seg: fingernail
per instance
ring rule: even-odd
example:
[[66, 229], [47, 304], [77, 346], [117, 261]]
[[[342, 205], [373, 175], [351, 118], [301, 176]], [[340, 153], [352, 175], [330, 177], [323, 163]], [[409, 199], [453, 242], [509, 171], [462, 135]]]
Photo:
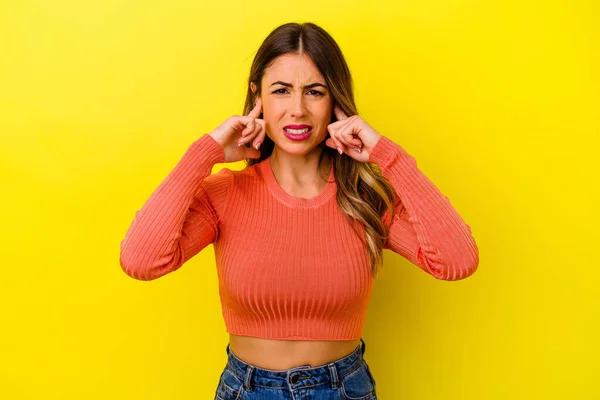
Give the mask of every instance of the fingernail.
[[259, 143], [256, 143], [255, 147], [258, 151], [260, 144], [261, 146], [261, 142], [257, 142]]
[[341, 154], [344, 152], [342, 150], [338, 145], [337, 149], [340, 155]]

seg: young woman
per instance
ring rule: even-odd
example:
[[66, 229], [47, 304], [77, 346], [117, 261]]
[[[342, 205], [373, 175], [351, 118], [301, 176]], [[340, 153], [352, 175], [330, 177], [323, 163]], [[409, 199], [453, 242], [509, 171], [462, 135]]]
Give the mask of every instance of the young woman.
[[[275, 29], [263, 42], [252, 63], [243, 115], [232, 115], [211, 132], [197, 139], [137, 213], [121, 245], [120, 263], [124, 271], [134, 279], [152, 280], [176, 270], [212, 242], [214, 246], [223, 316], [230, 340], [226, 348], [228, 359], [216, 390], [216, 399], [376, 399], [375, 381], [363, 356], [366, 348], [361, 335], [374, 278], [385, 248], [397, 253], [439, 280], [460, 280], [474, 273], [479, 263], [478, 249], [468, 226], [447, 199], [417, 167], [416, 161], [400, 146], [381, 134], [356, 114], [351, 75], [340, 48], [329, 34], [313, 23], [287, 23]], [[225, 168], [211, 175], [214, 164], [232, 162], [246, 160], [246, 167], [238, 172]]]

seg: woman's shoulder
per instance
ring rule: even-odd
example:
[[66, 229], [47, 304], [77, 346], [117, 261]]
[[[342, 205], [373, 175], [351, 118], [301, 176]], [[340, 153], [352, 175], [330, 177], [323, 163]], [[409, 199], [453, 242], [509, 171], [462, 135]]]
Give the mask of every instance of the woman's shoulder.
[[239, 196], [248, 191], [254, 191], [260, 175], [260, 167], [258, 163], [239, 170], [233, 169], [228, 167], [224, 167], [217, 172], [206, 177], [202, 182], [202, 186], [211, 203], [219, 215], [225, 215], [225, 211], [230, 198]]
[[241, 169], [233, 169], [228, 167], [224, 167], [217, 172], [210, 175], [203, 180], [203, 185], [209, 190], [213, 188], [218, 189], [219, 187], [228, 186], [233, 184], [258, 178], [260, 175], [260, 163], [257, 163], [250, 166], [245, 167]]

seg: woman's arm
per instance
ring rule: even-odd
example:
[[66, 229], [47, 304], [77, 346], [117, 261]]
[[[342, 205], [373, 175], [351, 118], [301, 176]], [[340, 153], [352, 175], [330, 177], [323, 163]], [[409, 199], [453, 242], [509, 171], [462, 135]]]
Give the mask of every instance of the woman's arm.
[[[383, 135], [369, 155], [369, 161], [379, 166], [384, 177], [390, 181], [399, 197], [396, 210], [385, 247], [401, 255], [437, 279], [446, 280], [459, 280], [467, 277], [475, 272], [479, 263], [479, 252], [470, 227], [461, 217], [450, 202], [430, 180], [419, 170], [415, 159], [406, 152], [403, 148]], [[402, 203], [405, 207], [400, 210]]]
[[217, 210], [225, 206], [226, 196], [232, 177], [232, 172], [225, 168], [211, 176], [213, 164], [224, 162], [224, 150], [211, 135], [205, 134], [197, 140], [189, 147], [176, 166], [154, 191], [140, 210], [136, 211], [134, 219], [120, 245], [120, 264], [125, 273], [138, 280], [152, 280], [176, 270], [192, 257], [217, 238], [219, 221]]

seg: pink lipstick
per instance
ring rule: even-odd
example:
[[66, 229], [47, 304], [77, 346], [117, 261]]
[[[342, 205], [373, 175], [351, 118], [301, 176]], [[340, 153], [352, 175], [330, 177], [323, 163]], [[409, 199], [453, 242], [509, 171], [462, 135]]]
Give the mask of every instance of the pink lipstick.
[[287, 125], [283, 128], [283, 132], [286, 137], [291, 140], [298, 141], [306, 140], [311, 136], [312, 132], [312, 127], [308, 125], [304, 124], [295, 125], [291, 124], [292, 125]]

